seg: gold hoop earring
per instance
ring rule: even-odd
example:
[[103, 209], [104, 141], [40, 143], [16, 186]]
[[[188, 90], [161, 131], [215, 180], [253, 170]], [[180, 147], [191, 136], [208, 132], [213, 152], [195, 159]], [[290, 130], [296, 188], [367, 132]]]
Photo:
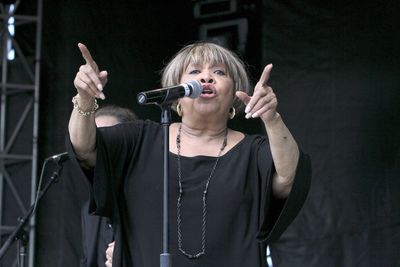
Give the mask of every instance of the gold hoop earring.
[[183, 111], [180, 103], [178, 103], [176, 107], [177, 113], [179, 117], [182, 117], [183, 113]]
[[236, 115], [236, 111], [234, 107], [231, 107], [228, 114], [229, 118], [229, 119], [233, 119], [235, 116]]

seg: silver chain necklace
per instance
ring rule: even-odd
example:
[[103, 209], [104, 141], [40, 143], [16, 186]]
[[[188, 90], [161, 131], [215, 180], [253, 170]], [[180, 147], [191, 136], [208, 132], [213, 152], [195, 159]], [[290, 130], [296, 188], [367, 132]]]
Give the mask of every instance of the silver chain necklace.
[[182, 222], [180, 209], [182, 205], [182, 201], [183, 191], [182, 185], [181, 162], [180, 152], [181, 136], [181, 126], [180, 124], [176, 140], [177, 151], [178, 159], [178, 174], [179, 194], [177, 202], [177, 225], [178, 245], [178, 249], [186, 256], [190, 259], [196, 259], [205, 254], [206, 234], [206, 215], [207, 211], [206, 198], [210, 181], [213, 175], [218, 163], [220, 157], [227, 144], [227, 139], [228, 129], [226, 129], [223, 142], [216, 160], [209, 176], [206, 182], [205, 188], [203, 192], [202, 203], [203, 201], [202, 224], [202, 251], [195, 254], [190, 254], [182, 248], [182, 239], [181, 226]]

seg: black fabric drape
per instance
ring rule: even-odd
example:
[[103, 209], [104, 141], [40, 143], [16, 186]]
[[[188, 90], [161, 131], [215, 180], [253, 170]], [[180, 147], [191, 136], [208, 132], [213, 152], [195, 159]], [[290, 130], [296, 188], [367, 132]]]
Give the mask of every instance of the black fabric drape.
[[314, 173], [311, 191], [302, 212], [278, 242], [270, 244], [274, 267], [317, 266], [398, 266], [400, 262], [400, 190], [400, 143], [399, 138], [400, 116], [399, 33], [398, 6], [394, 1], [353, 3], [301, 1], [266, 1], [265, 12], [264, 52], [266, 61], [275, 64], [272, 81], [280, 102], [280, 110], [298, 140], [312, 156]]

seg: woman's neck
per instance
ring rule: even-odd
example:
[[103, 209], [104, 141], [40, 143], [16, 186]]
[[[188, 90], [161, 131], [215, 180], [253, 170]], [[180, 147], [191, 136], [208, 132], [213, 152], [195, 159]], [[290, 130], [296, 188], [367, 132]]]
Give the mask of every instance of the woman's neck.
[[213, 139], [218, 139], [224, 136], [227, 128], [227, 124], [226, 122], [218, 123], [210, 123], [212, 122], [205, 123], [197, 122], [195, 123], [182, 120], [181, 127], [181, 133], [189, 137], [198, 138]]

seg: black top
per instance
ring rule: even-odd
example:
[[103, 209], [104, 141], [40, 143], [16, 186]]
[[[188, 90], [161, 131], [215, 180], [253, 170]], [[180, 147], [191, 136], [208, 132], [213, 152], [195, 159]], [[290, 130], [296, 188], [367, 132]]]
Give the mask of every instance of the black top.
[[[189, 259], [178, 250], [176, 208], [178, 194], [177, 175], [177, 156], [170, 152], [169, 211], [169, 249], [173, 255], [173, 267], [210, 266], [266, 266], [265, 253], [266, 241], [277, 239], [298, 213], [306, 197], [310, 183], [311, 171], [309, 158], [305, 154], [301, 153], [293, 188], [287, 201], [274, 199], [271, 190], [271, 178], [274, 168], [267, 138], [256, 135], [246, 135], [244, 139], [221, 157], [209, 186], [207, 197], [207, 213], [206, 254], [198, 259]], [[97, 136], [97, 161], [93, 177], [87, 173], [92, 185], [90, 210], [99, 215], [110, 217], [114, 223], [116, 245], [114, 249], [113, 267], [153, 267], [160, 266], [160, 253], [162, 253], [162, 218], [163, 176], [162, 125], [149, 121], [136, 121], [98, 129]], [[181, 211], [183, 248], [193, 255], [201, 250], [202, 194], [204, 184], [210, 173], [216, 158], [205, 156], [181, 157], [184, 195]], [[68, 141], [69, 151], [73, 153], [70, 143]]]
[[106, 249], [108, 248], [108, 244], [112, 242], [114, 239], [113, 229], [111, 224], [111, 220], [108, 218], [95, 215], [90, 215], [88, 211], [89, 209], [89, 202], [86, 202], [82, 208], [81, 214], [82, 226], [82, 232], [83, 256], [81, 260], [80, 267], [105, 267], [106, 255]]

